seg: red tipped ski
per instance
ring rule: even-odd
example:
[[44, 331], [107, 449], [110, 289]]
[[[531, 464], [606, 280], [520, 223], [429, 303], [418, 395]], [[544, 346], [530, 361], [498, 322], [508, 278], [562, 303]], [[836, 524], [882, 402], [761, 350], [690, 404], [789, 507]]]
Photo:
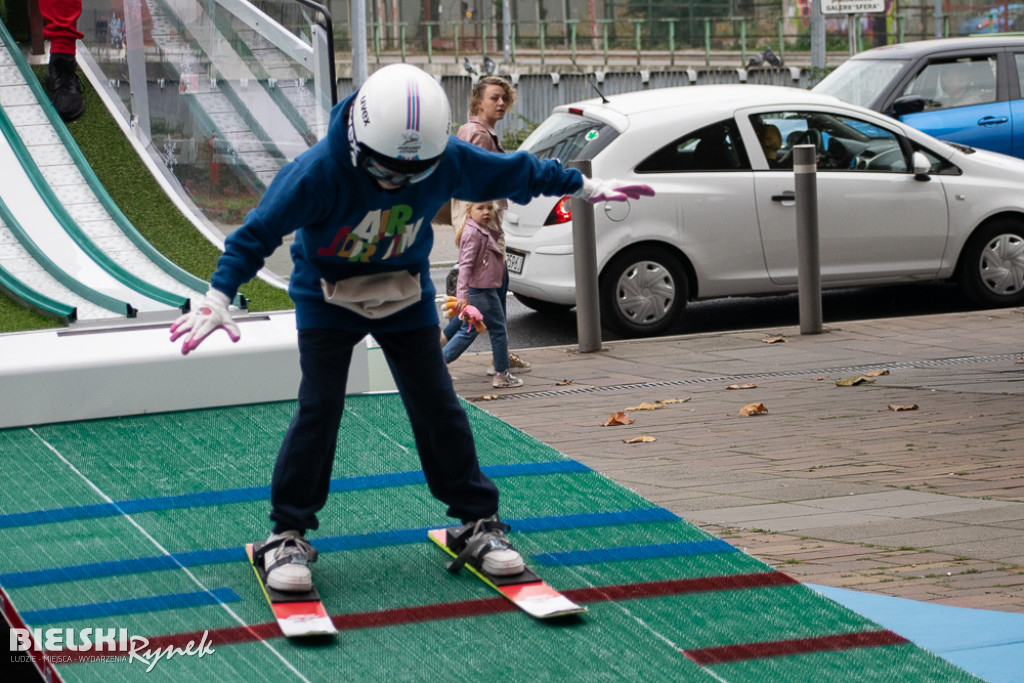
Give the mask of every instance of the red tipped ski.
[[[487, 574], [467, 563], [466, 568], [486, 584], [497, 591], [529, 615], [538, 619], [544, 619], [586, 612], [587, 608], [573, 602], [542, 580], [528, 568], [521, 574], [509, 577], [496, 577]], [[447, 531], [442, 529], [428, 531], [430, 539], [452, 557], [458, 556], [447, 545]]]
[[319, 594], [315, 589], [302, 593], [289, 593], [277, 591], [267, 586], [264, 568], [254, 561], [254, 544], [246, 544], [246, 551], [251, 565], [257, 577], [263, 592], [274, 614], [282, 633], [287, 637], [300, 637], [320, 635], [332, 635], [338, 632], [322, 603]]

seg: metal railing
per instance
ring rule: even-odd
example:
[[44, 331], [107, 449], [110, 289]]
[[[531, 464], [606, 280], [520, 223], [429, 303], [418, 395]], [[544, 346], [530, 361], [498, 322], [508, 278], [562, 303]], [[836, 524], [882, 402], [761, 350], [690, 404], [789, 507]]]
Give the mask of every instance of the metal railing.
[[[603, 64], [609, 63], [610, 56], [631, 53], [639, 65], [650, 54], [666, 56], [673, 66], [682, 52], [704, 51], [705, 63], [710, 63], [715, 51], [732, 51], [745, 64], [749, 56], [768, 47], [783, 59], [788, 52], [810, 50], [810, 25], [806, 17], [786, 17], [777, 11], [763, 16], [708, 16], [596, 19], [592, 22], [575, 19], [560, 21], [519, 21], [509, 26], [511, 52], [509, 61], [516, 63], [527, 52], [534, 61], [544, 64], [552, 54], [568, 53], [573, 59], [582, 52], [601, 56]], [[426, 55], [426, 62], [460, 60], [464, 55], [502, 53], [503, 31], [499, 23], [460, 19], [455, 21], [400, 21], [370, 22], [369, 52], [379, 62], [383, 53], [398, 53], [403, 61], [410, 55]], [[830, 15], [826, 18], [828, 50], [854, 53], [879, 45], [935, 38], [935, 14], [926, 7], [905, 7], [901, 11], [884, 14]], [[979, 11], [967, 8], [939, 15], [943, 38], [951, 35], [951, 29]], [[352, 48], [346, 21], [338, 24], [338, 54], [343, 61]], [[848, 22], [854, 22], [851, 32]]]

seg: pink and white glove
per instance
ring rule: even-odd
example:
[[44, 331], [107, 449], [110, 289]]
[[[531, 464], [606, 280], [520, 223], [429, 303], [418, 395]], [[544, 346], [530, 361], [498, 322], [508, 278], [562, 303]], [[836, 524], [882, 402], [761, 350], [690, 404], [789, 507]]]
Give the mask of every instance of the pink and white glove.
[[621, 202], [630, 199], [638, 199], [642, 196], [653, 197], [656, 192], [647, 184], [626, 184], [622, 181], [613, 179], [607, 181], [595, 178], [589, 178], [583, 175], [583, 187], [573, 195], [585, 199], [591, 203], [614, 201]]
[[233, 342], [240, 340], [240, 332], [237, 325], [232, 319], [228, 310], [229, 300], [227, 296], [218, 290], [211, 288], [203, 298], [193, 302], [190, 312], [179, 317], [170, 328], [170, 341], [174, 342], [180, 338], [185, 337], [181, 349], [183, 356], [198, 347], [205, 338], [218, 329], [224, 329]]

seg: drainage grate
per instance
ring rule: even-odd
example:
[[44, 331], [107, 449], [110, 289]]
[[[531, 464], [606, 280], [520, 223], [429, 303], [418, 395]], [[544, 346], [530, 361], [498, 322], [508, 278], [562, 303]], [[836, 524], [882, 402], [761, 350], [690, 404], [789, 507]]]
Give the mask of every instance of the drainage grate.
[[766, 378], [795, 377], [805, 375], [819, 375], [837, 373], [854, 373], [871, 369], [898, 369], [929, 368], [958, 365], [1015, 360], [1021, 357], [1022, 353], [1014, 353], [975, 357], [964, 357], [940, 359], [867, 364], [814, 370], [786, 371], [725, 376], [695, 378], [602, 386], [577, 387], [551, 390], [499, 395], [498, 400], [553, 397], [603, 392], [703, 384], [711, 382], [715, 383], [736, 382], [747, 379]]

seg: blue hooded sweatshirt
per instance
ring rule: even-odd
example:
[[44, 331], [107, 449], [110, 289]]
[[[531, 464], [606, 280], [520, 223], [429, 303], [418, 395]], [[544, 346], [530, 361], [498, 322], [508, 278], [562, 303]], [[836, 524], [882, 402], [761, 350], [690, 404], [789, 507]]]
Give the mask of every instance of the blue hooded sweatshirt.
[[[347, 115], [355, 93], [333, 108], [327, 137], [283, 167], [268, 188], [258, 206], [248, 214], [243, 224], [226, 239], [225, 247], [210, 285], [232, 299], [241, 285], [253, 278], [286, 235], [296, 233], [290, 253], [294, 264], [288, 291], [295, 304], [298, 329], [323, 328], [373, 332], [395, 332], [438, 324], [434, 287], [429, 274], [429, 256], [433, 245], [432, 217], [453, 197], [473, 201], [509, 198], [522, 205], [539, 195], [563, 196], [582, 188], [582, 176], [577, 169], [565, 169], [555, 160], [541, 160], [526, 151], [506, 154], [492, 153], [451, 136], [436, 170], [424, 180], [390, 192], [379, 187], [367, 174], [353, 165], [348, 138]], [[386, 317], [370, 319], [325, 301], [319, 280], [334, 282], [356, 276], [401, 270], [420, 276], [421, 294], [420, 302]]]

